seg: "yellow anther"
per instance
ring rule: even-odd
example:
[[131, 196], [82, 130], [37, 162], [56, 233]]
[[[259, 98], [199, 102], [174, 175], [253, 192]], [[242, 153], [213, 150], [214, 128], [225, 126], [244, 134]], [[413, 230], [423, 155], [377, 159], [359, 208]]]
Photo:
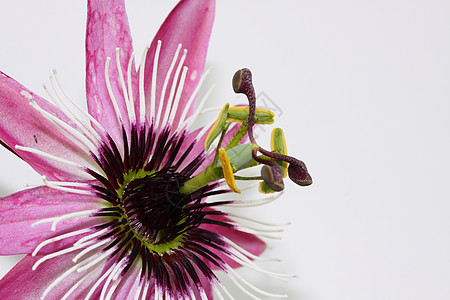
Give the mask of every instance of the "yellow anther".
[[[231, 122], [240, 123], [241, 123], [245, 120], [246, 120], [249, 114], [249, 108], [245, 106], [241, 106], [243, 107], [230, 107], [228, 111], [228, 115], [227, 120]], [[254, 123], [257, 124], [270, 124], [274, 123], [274, 114], [272, 111], [265, 109], [260, 108], [256, 108], [255, 113]]]
[[[281, 128], [274, 128], [271, 135], [271, 151], [277, 153], [285, 155], [287, 155], [287, 149], [286, 142], [283, 131]], [[284, 161], [281, 161], [277, 160], [277, 162], [280, 166], [282, 171], [283, 178], [287, 177], [287, 171], [288, 163]]]
[[223, 171], [223, 174], [227, 184], [232, 191], [237, 193], [241, 193], [237, 188], [235, 185], [235, 182], [233, 170], [228, 157], [225, 150], [223, 149], [219, 149], [218, 151]]
[[220, 113], [217, 119], [211, 128], [206, 138], [205, 143], [205, 149], [208, 150], [214, 140], [218, 137], [221, 132], [226, 121], [229, 107], [229, 103], [227, 103], [223, 108]]
[[258, 189], [260, 193], [266, 194], [275, 193], [275, 191], [270, 188], [264, 181], [263, 181], [259, 183], [259, 189]]

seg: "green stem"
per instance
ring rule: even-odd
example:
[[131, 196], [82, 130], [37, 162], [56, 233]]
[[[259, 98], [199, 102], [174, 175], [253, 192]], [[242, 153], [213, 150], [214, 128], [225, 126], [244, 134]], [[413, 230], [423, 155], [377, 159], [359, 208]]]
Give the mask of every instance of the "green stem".
[[222, 168], [214, 167], [212, 163], [202, 172], [189, 180], [180, 188], [180, 192], [184, 194], [190, 194], [194, 192], [209, 183], [217, 180], [222, 178], [223, 177], [223, 173]]

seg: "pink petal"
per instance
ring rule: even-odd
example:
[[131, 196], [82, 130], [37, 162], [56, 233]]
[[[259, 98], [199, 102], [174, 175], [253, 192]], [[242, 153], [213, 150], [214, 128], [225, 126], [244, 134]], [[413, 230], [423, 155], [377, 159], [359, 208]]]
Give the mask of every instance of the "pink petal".
[[[89, 228], [95, 221], [99, 222], [98, 218], [80, 219], [67, 220], [57, 224], [56, 231], [51, 231], [51, 223], [40, 224], [33, 227], [31, 225], [35, 222], [43, 219], [60, 216], [70, 213], [94, 209], [99, 208], [98, 199], [82, 195], [64, 192], [45, 187], [38, 187], [31, 189], [25, 190], [0, 199], [0, 231], [3, 233], [0, 236], [0, 254], [2, 255], [31, 253], [39, 243], [49, 238], [84, 228]], [[67, 244], [73, 243], [73, 239], [66, 239], [59, 242], [53, 243], [42, 248], [41, 252], [46, 253], [55, 251]]]
[[[166, 107], [169, 95], [169, 91], [167, 91], [164, 99], [160, 99], [164, 81], [168, 70], [177, 48], [178, 44], [182, 44], [181, 52], [179, 57], [181, 57], [183, 49], [187, 49], [188, 51], [184, 65], [189, 68], [177, 113], [175, 119], [177, 123], [181, 116], [182, 112], [202, 75], [211, 31], [214, 18], [215, 0], [209, 0], [199, 1], [197, 0], [181, 0], [168, 16], [156, 35], [151, 45], [146, 59], [145, 72], [145, 96], [148, 104], [151, 96], [151, 83], [154, 59], [158, 40], [162, 41], [161, 51], [158, 66], [158, 76], [156, 84], [156, 112], [160, 103], [164, 103], [164, 108]], [[194, 105], [190, 107], [188, 116], [194, 111]], [[168, 89], [170, 90], [172, 80], [169, 81]]]
[[120, 283], [117, 287], [114, 293], [114, 299], [133, 299], [134, 295], [135, 295], [138, 288], [141, 283], [140, 280], [140, 272], [141, 264], [135, 261], [134, 265], [130, 268], [122, 279]]
[[[205, 224], [200, 227], [226, 237], [242, 248], [255, 255], [258, 256], [264, 251], [266, 247], [266, 243], [255, 235], [239, 231], [239, 230], [224, 227], [216, 225]], [[216, 250], [211, 250], [213, 251], [233, 268], [242, 266], [233, 260], [228, 258], [227, 256]], [[219, 216], [210, 215], [208, 218], [221, 221], [230, 222], [231, 220], [223, 216]], [[212, 269], [216, 269], [216, 267], [212, 266]]]
[[41, 108], [63, 120], [67, 121], [60, 110], [29, 90], [13, 79], [0, 71], [0, 135], [1, 139], [10, 149], [16, 153], [40, 174], [46, 175], [48, 179], [78, 179], [82, 174], [80, 170], [70, 166], [27, 152], [16, 150], [14, 146], [19, 145], [34, 148], [83, 165], [87, 165], [90, 158], [83, 155], [79, 148], [59, 132], [37, 111], [30, 104], [31, 97]]
[[[35, 262], [42, 257], [38, 256], [34, 257], [27, 255], [6, 274], [0, 281], [0, 299], [12, 299], [19, 300], [40, 299], [43, 293], [51, 283], [66, 271], [75, 265], [71, 259], [74, 256], [71, 254], [66, 254], [48, 260], [44, 262], [34, 271], [31, 269]], [[80, 279], [85, 276], [85, 273], [79, 273], [75, 271], [68, 276], [60, 283], [54, 287], [45, 299], [61, 299], [70, 288]], [[89, 290], [88, 286], [91, 286], [101, 275], [101, 268], [96, 268], [91, 275], [89, 279], [85, 280], [71, 295], [70, 299], [83, 299]]]
[[[116, 66], [116, 48], [120, 48], [120, 63], [126, 86], [127, 84], [126, 74], [130, 57], [133, 51], [131, 34], [125, 9], [124, 0], [90, 0], [88, 3], [88, 12], [86, 42], [86, 87], [88, 106], [89, 111], [99, 122], [114, 139], [118, 143], [121, 139], [121, 129], [110, 97], [107, 89], [105, 77], [105, 65], [107, 57], [111, 57], [109, 72], [111, 87], [121, 113], [125, 126], [128, 121], [128, 117], [124, 95], [120, 84], [118, 80], [118, 70]], [[131, 74], [133, 85], [133, 93], [134, 99], [138, 99], [137, 88], [137, 74], [133, 62]]]

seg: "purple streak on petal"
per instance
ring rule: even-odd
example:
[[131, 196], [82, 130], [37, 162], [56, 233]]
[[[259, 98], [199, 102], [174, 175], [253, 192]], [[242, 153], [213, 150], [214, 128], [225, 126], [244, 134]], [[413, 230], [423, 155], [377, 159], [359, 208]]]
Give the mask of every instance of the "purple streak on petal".
[[[57, 224], [57, 231], [51, 231], [51, 223], [41, 224], [31, 227], [33, 223], [42, 219], [55, 217], [79, 211], [95, 209], [99, 207], [98, 198], [90, 198], [87, 196], [64, 192], [45, 187], [38, 187], [31, 189], [25, 190], [0, 199], [0, 230], [2, 234], [0, 237], [0, 254], [3, 255], [31, 253], [39, 243], [49, 238], [70, 232], [89, 227], [94, 224], [94, 220], [86, 219], [76, 219], [63, 221]], [[73, 243], [73, 238], [69, 238], [64, 240], [47, 245], [39, 253], [48, 253], [65, 246]], [[95, 221], [99, 221], [98, 217]]]
[[[117, 143], [121, 138], [121, 126], [119, 126], [115, 111], [106, 87], [105, 74], [105, 63], [107, 57], [111, 57], [109, 74], [113, 91], [123, 118], [124, 123], [128, 123], [126, 106], [121, 86], [118, 80], [118, 72], [116, 66], [116, 47], [120, 48], [120, 52], [122, 72], [125, 77], [125, 84], [127, 84], [126, 76], [129, 59], [133, 51], [131, 34], [125, 9], [124, 0], [92, 0], [88, 2], [88, 12], [86, 38], [86, 87], [88, 106], [88, 110], [111, 135]], [[135, 100], [139, 98], [137, 86], [138, 82], [136, 70], [133, 62], [131, 74], [133, 85], [133, 95]]]
[[34, 148], [83, 165], [88, 165], [89, 158], [81, 152], [81, 150], [59, 132], [37, 111], [30, 104], [30, 96], [43, 109], [64, 121], [68, 121], [60, 110], [37, 95], [27, 89], [19, 83], [4, 73], [0, 72], [0, 139], [39, 173], [47, 176], [48, 179], [58, 179], [62, 180], [73, 179], [80, 179], [81, 171], [74, 168], [43, 157], [27, 152], [15, 150], [15, 145], [19, 145]]
[[[178, 124], [182, 111], [194, 90], [203, 72], [209, 39], [214, 18], [215, 0], [209, 0], [200, 1], [196, 0], [182, 0], [172, 11], [159, 30], [151, 45], [146, 59], [145, 72], [145, 94], [147, 103], [149, 103], [151, 95], [151, 81], [153, 69], [153, 63], [157, 45], [157, 41], [161, 40], [162, 44], [158, 67], [158, 79], [156, 85], [156, 112], [160, 103], [164, 103], [164, 109], [168, 99], [169, 93], [167, 91], [165, 99], [160, 99], [162, 89], [166, 74], [169, 68], [178, 44], [182, 43], [182, 50], [187, 48], [188, 52], [184, 63], [189, 69], [187, 74], [183, 92], [179, 104], [174, 126]], [[191, 106], [188, 116], [192, 114], [195, 106]], [[170, 89], [172, 83], [172, 79], [167, 87]]]

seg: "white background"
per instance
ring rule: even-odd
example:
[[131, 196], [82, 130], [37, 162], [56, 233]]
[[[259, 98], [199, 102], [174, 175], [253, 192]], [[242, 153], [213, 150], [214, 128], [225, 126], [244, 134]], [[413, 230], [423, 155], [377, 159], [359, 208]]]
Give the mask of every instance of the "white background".
[[[214, 68], [208, 84], [217, 84], [211, 99], [217, 104], [234, 99], [229, 81], [235, 70], [244, 67], [252, 68], [256, 90], [265, 92], [283, 111], [276, 124], [285, 129], [290, 153], [305, 161], [314, 179], [314, 185], [301, 189], [288, 182], [285, 195], [272, 204], [254, 211], [261, 219], [293, 222], [285, 230], [282, 241], [270, 241], [267, 255], [281, 258], [284, 262], [267, 264], [267, 269], [298, 275], [287, 283], [275, 281], [250, 272], [244, 272], [249, 280], [269, 291], [286, 293], [294, 300], [425, 299], [450, 299], [450, 46], [450, 3], [444, 0], [320, 1], [217, 0], [217, 12], [207, 63]], [[2, 1], [0, 12], [0, 69], [34, 91], [44, 94], [41, 87], [53, 67], [57, 68], [66, 88], [73, 97], [84, 101], [84, 37], [86, 8], [84, 1]], [[176, 1], [148, 1], [128, 1], [129, 16], [138, 57]], [[5, 196], [29, 184], [39, 183], [40, 179], [33, 171], [5, 150], [0, 152], [0, 195]], [[15, 263], [14, 257], [0, 260], [2, 275]]]

